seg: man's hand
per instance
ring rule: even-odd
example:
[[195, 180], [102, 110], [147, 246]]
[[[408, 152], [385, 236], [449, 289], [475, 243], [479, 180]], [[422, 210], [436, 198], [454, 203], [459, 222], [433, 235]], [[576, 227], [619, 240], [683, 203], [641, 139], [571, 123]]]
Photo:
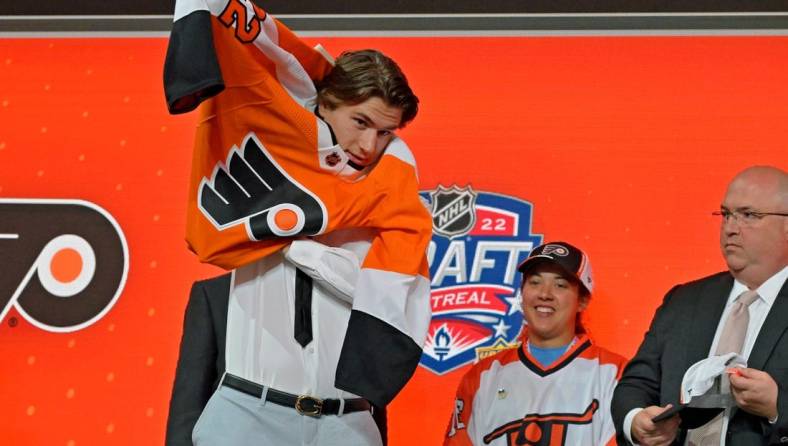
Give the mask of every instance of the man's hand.
[[631, 438], [643, 446], [663, 446], [671, 444], [677, 435], [680, 422], [680, 417], [676, 415], [670, 418], [655, 423], [650, 420], [666, 410], [670, 409], [673, 405], [669, 404], [664, 407], [654, 406], [650, 406], [644, 409], [635, 415], [632, 421], [631, 432]]
[[750, 368], [734, 368], [729, 373], [731, 392], [735, 399], [738, 406], [746, 412], [769, 419], [774, 419], [777, 415], [777, 404], [778, 388], [777, 384], [771, 376], [766, 372]]

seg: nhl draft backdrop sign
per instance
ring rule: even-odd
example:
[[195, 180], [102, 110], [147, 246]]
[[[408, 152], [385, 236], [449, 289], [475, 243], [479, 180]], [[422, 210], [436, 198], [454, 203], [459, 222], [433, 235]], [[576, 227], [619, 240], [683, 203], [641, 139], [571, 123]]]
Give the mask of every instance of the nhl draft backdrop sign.
[[531, 232], [533, 206], [529, 202], [499, 194], [473, 190], [471, 186], [449, 188], [439, 185], [437, 189], [421, 194], [429, 202], [433, 218], [433, 238], [429, 246], [428, 259], [430, 263], [432, 318], [420, 365], [439, 375], [453, 370], [514, 344], [523, 324], [519, 293], [521, 278], [515, 267], [541, 242], [542, 237]]
[[[484, 207], [518, 214], [508, 200], [532, 202], [530, 232], [517, 233], [547, 240], [565, 239], [589, 252], [597, 285], [584, 322], [599, 343], [626, 356], [634, 352], [661, 298], [672, 285], [724, 269], [717, 244], [719, 223], [708, 214], [718, 206], [727, 180], [750, 163], [788, 166], [788, 85], [788, 37], [750, 37], [570, 37], [453, 38], [313, 38], [335, 55], [344, 49], [379, 48], [400, 62], [422, 101], [418, 118], [400, 132], [418, 158], [421, 189], [429, 202], [437, 189], [457, 190], [437, 201], [442, 233], [434, 238], [432, 273], [436, 277], [445, 258], [443, 279], [434, 288], [500, 286], [515, 289], [518, 283], [505, 281], [509, 250], [480, 250], [494, 242], [517, 243], [517, 237], [494, 235], [503, 222], [483, 219]], [[186, 302], [191, 282], [223, 272], [197, 263], [183, 241], [187, 185], [195, 116], [169, 116], [162, 100], [162, 65], [167, 43], [164, 38], [60, 39], [0, 39], [0, 86], [0, 120], [0, 198], [80, 199], [100, 206], [117, 221], [129, 248], [128, 278], [110, 311], [82, 330], [53, 333], [31, 324], [13, 305], [0, 323], [0, 423], [3, 445], [26, 446], [163, 445], [167, 412]], [[442, 374], [422, 366], [388, 409], [390, 446], [440, 444], [452, 412], [457, 382], [469, 366], [448, 366]], [[513, 292], [495, 294], [496, 288], [486, 294], [498, 307], [486, 325], [473, 318], [469, 326], [485, 331], [494, 343], [497, 324], [512, 337], [517, 313], [502, 315]], [[13, 276], [1, 273], [6, 300], [19, 285], [29, 263]], [[470, 199], [459, 194], [472, 184], [476, 220], [468, 234], [455, 233], [470, 224]], [[476, 348], [468, 348], [469, 363], [476, 359]], [[474, 260], [481, 275], [472, 281]], [[464, 253], [464, 273], [456, 261]], [[438, 354], [427, 352], [436, 368]]]

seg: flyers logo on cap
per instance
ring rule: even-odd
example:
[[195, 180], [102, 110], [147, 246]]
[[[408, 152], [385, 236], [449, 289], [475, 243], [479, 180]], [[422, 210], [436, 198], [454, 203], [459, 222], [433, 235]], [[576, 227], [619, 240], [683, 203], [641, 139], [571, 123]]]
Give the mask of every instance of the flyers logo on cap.
[[219, 163], [215, 166], [210, 180], [204, 177], [200, 184], [198, 202], [203, 215], [219, 230], [240, 224], [245, 224], [250, 240], [263, 240], [277, 237], [318, 234], [324, 230], [327, 220], [325, 206], [317, 196], [300, 184], [282, 169], [253, 133], [249, 133], [242, 142], [243, 151], [234, 145], [231, 149], [226, 163]]
[[87, 327], [103, 317], [113, 306], [123, 290], [128, 271], [128, 249], [123, 232], [113, 217], [104, 209], [92, 203], [80, 200], [12, 199], [0, 199], [0, 262], [4, 272], [0, 277], [0, 321], [13, 306], [30, 323], [44, 330], [55, 332], [71, 332]]
[[514, 344], [521, 330], [523, 319], [518, 293], [522, 276], [517, 271], [517, 266], [542, 241], [542, 235], [531, 234], [532, 204], [516, 198], [487, 192], [475, 191], [469, 186], [461, 187], [453, 186], [449, 187], [439, 186], [435, 190], [421, 192], [422, 198], [428, 201], [433, 217], [433, 237], [428, 250], [431, 278], [431, 303], [433, 315], [420, 365], [437, 374], [443, 374], [472, 362], [483, 356]]
[[564, 247], [560, 245], [548, 244], [544, 248], [541, 255], [549, 256], [553, 255], [565, 257], [569, 254], [569, 251]]

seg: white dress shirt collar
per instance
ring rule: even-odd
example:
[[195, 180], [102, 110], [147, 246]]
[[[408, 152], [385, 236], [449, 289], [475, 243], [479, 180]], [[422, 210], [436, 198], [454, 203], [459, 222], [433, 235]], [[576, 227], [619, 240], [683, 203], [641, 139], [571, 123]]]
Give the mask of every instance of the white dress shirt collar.
[[[768, 279], [757, 288], [756, 290], [759, 296], [759, 300], [763, 300], [770, 308], [788, 278], [788, 265]], [[744, 292], [748, 290], [747, 286], [736, 279], [734, 279], [734, 284], [729, 297], [727, 305], [731, 305], [736, 298]]]

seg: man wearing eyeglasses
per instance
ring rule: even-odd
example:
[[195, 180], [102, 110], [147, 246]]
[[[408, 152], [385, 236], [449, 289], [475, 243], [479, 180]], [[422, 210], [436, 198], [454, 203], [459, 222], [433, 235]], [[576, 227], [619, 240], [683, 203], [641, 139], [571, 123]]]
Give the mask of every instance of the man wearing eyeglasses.
[[[788, 270], [788, 174], [780, 168], [757, 166], [741, 171], [730, 183], [719, 211], [714, 213], [720, 218], [720, 246], [728, 271], [675, 287], [668, 293], [657, 311], [636, 355], [628, 365], [614, 393], [612, 409], [619, 445], [755, 445], [788, 444]], [[728, 409], [688, 409], [679, 404], [683, 377], [689, 368], [700, 360], [737, 352], [748, 363], [746, 368], [726, 369], [733, 401]], [[669, 409], [678, 413], [671, 416], [656, 417]]]

